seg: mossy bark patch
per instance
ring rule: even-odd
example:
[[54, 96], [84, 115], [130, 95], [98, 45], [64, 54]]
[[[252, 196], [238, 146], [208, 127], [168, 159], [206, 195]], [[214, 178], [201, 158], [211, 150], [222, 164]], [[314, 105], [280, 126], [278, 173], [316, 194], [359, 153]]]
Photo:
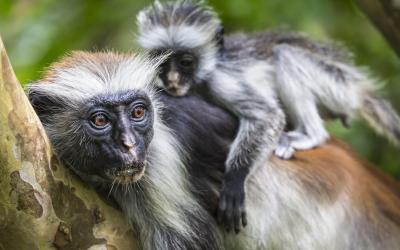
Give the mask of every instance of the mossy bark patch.
[[10, 192], [11, 200], [15, 201], [16, 205], [16, 209], [23, 211], [31, 215], [36, 218], [40, 218], [43, 213], [43, 209], [38, 201], [35, 196], [35, 191], [31, 185], [20, 178], [19, 172], [15, 171], [11, 173], [11, 194]]
[[73, 188], [66, 186], [61, 182], [57, 182], [50, 193], [53, 202], [53, 206], [56, 214], [64, 223], [61, 227], [67, 230], [60, 230], [60, 226], [56, 234], [56, 239], [66, 239], [66, 237], [60, 237], [68, 235], [71, 240], [69, 241], [64, 240], [64, 244], [57, 247], [60, 249], [86, 249], [93, 245], [95, 245], [106, 242], [106, 240], [95, 238], [93, 234], [93, 228], [97, 221], [93, 210], [87, 207], [81, 199], [75, 195]]

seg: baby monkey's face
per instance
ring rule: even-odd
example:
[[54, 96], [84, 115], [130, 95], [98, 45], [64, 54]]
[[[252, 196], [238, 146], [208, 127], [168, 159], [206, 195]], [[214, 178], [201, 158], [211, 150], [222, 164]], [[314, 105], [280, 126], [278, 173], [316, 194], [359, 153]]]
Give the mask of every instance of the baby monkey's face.
[[[194, 84], [198, 81], [196, 77], [198, 69], [198, 56], [190, 51], [186, 50], [175, 50], [169, 57], [159, 68], [159, 76], [162, 82], [163, 86], [167, 93], [173, 96], [182, 96], [186, 95]], [[168, 50], [162, 50], [162, 52], [168, 52]], [[160, 53], [161, 51], [157, 52]]]

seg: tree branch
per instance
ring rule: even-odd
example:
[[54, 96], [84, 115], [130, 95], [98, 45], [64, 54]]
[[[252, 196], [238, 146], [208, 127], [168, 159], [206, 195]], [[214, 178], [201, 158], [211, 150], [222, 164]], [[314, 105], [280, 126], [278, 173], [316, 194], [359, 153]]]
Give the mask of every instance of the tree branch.
[[104, 202], [93, 189], [85, 185], [67, 169], [58, 162], [52, 151], [44, 130], [39, 120], [29, 102], [12, 69], [3, 44], [0, 37], [0, 203], [0, 249], [136, 249], [135, 238], [121, 213], [116, 209]]
[[400, 0], [354, 0], [360, 8], [371, 20], [377, 28], [384, 36], [392, 47], [396, 52], [399, 57], [400, 55]]

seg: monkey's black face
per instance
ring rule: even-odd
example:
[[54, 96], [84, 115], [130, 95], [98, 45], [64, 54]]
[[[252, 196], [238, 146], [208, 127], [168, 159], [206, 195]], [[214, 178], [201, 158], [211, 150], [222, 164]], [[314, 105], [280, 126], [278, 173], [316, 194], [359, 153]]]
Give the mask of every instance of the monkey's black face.
[[147, 150], [153, 136], [153, 127], [154, 113], [150, 98], [142, 91], [129, 91], [118, 94], [109, 94], [96, 96], [86, 101], [69, 106], [67, 102], [52, 96], [48, 96], [32, 91], [29, 96], [30, 100], [46, 129], [55, 151], [62, 162], [71, 168], [84, 179], [97, 183], [108, 184], [116, 183], [125, 184], [137, 181], [143, 176], [145, 171]]
[[122, 94], [98, 96], [89, 101], [82, 112], [81, 121], [84, 132], [87, 137], [79, 150], [86, 150], [86, 163], [81, 165], [80, 171], [84, 170], [86, 174], [95, 175], [109, 182], [116, 182], [122, 184], [126, 184], [137, 181], [143, 176], [145, 170], [147, 149], [153, 135], [153, 110], [149, 99], [145, 94], [138, 92], [130, 92]]
[[[193, 85], [197, 82], [196, 77], [199, 63], [198, 60], [199, 57], [196, 54], [186, 50], [178, 50], [173, 53], [159, 68], [159, 76], [163, 83], [164, 87], [168, 94], [175, 96], [182, 96], [186, 95]], [[163, 51], [158, 51], [159, 53]]]

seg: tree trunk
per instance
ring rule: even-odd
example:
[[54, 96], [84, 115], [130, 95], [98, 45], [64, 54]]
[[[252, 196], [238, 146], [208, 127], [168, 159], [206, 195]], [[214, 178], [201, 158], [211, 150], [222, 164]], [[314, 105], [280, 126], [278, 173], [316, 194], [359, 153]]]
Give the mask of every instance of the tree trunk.
[[93, 189], [85, 185], [67, 169], [59, 163], [53, 154], [45, 132], [17, 79], [10, 64], [3, 44], [0, 37], [0, 204], [0, 250], [53, 249], [136, 249], [135, 238], [121, 212], [104, 202]]
[[371, 19], [374, 24], [381, 32], [385, 37], [389, 43], [396, 52], [399, 57], [400, 55], [400, 0], [355, 0], [355, 1], [364, 13]]

